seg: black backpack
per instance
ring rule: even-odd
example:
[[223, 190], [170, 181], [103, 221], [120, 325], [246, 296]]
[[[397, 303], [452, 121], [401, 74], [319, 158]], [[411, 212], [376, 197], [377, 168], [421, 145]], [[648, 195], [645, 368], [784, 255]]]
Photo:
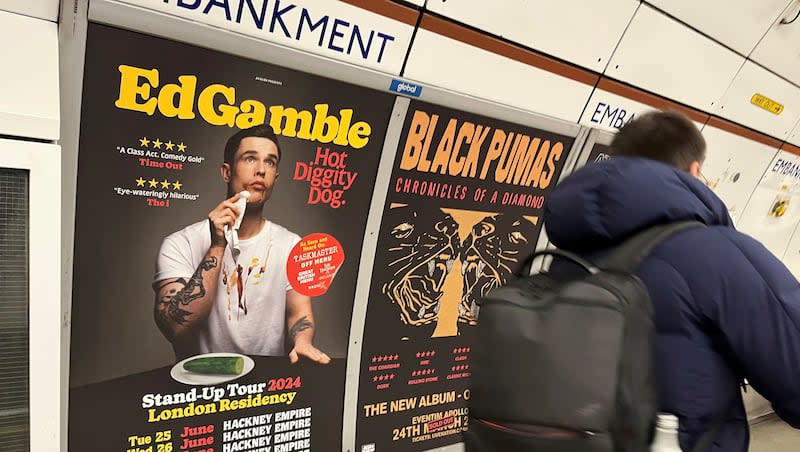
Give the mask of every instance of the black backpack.
[[[540, 251], [530, 257], [520, 273], [505, 285], [492, 291], [479, 301], [480, 313], [472, 359], [471, 396], [469, 400], [469, 430], [463, 434], [468, 452], [646, 452], [651, 441], [658, 409], [653, 352], [655, 332], [650, 297], [646, 288], [633, 272], [644, 258], [662, 241], [673, 234], [703, 224], [696, 222], [684, 222], [653, 227], [638, 234], [610, 252], [595, 265], [571, 253], [559, 250]], [[582, 274], [567, 277], [544, 273], [530, 276], [530, 264], [541, 255], [550, 255], [568, 260], [582, 268]], [[711, 430], [698, 444], [703, 450], [709, 446], [716, 432]]]

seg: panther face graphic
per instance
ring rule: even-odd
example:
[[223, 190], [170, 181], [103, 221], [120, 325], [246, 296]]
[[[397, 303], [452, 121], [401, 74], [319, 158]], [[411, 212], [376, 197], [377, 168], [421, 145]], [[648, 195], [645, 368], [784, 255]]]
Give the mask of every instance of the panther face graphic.
[[[471, 219], [465, 222], [466, 217], [437, 210], [437, 215], [431, 216], [409, 208], [390, 210], [391, 225], [388, 250], [391, 279], [383, 285], [383, 293], [399, 307], [401, 319], [405, 324], [419, 326], [441, 322], [440, 310], [446, 288], [445, 281], [453, 277], [460, 293], [456, 294], [458, 300], [457, 315], [453, 315], [454, 322], [476, 326], [478, 318], [478, 307], [475, 301], [493, 289], [502, 285], [521, 262], [522, 254], [531, 247], [536, 233], [536, 226], [521, 216], [492, 213], [468, 212]], [[455, 289], [451, 284], [447, 290]]]
[[410, 325], [426, 325], [436, 321], [440, 299], [442, 295], [445, 278], [451, 270], [459, 248], [458, 225], [451, 216], [443, 213], [436, 217], [421, 215], [416, 211], [404, 208], [393, 211], [391, 217], [393, 226], [390, 230], [389, 263], [391, 278], [383, 287], [383, 293], [399, 307], [402, 321]]
[[477, 324], [478, 310], [476, 300], [488, 294], [491, 290], [504, 284], [509, 276], [526, 256], [521, 254], [530, 247], [536, 232], [535, 226], [527, 220], [509, 215], [499, 214], [488, 216], [474, 226], [461, 251], [462, 259], [462, 272], [464, 279], [464, 288], [459, 309], [459, 322], [473, 325]]

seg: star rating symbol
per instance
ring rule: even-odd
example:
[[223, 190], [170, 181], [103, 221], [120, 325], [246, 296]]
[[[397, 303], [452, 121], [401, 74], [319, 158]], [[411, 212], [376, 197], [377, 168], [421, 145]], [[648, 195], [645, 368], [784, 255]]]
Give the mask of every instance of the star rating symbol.
[[164, 148], [169, 151], [173, 151], [177, 147], [177, 152], [186, 152], [187, 146], [183, 142], [175, 143], [171, 140], [164, 142], [158, 138], [151, 140], [145, 137], [139, 139], [141, 147], [151, 147], [148, 145], [152, 144], [152, 148], [161, 149], [164, 144]]
[[159, 181], [154, 178], [148, 180], [144, 179], [140, 176], [139, 178], [134, 180], [137, 187], [145, 187], [145, 183], [149, 184], [149, 188], [158, 188], [159, 183], [162, 189], [170, 190], [171, 186], [174, 190], [181, 190], [183, 184], [176, 180], [173, 184], [166, 179], [162, 181]]
[[373, 356], [371, 359], [372, 363], [381, 362], [395, 361], [399, 359], [399, 355], [395, 354], [396, 355], [387, 355]]
[[457, 348], [453, 349], [453, 354], [462, 354], [469, 353], [471, 349], [471, 347], [466, 347], [462, 348]]

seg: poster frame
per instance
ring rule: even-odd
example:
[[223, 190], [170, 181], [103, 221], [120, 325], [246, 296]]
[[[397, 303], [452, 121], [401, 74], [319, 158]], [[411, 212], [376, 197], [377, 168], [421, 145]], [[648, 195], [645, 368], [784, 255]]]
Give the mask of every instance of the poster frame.
[[[352, 314], [347, 355], [347, 362], [344, 393], [344, 412], [342, 438], [342, 451], [355, 451], [361, 365], [362, 341], [366, 322], [367, 304], [358, 300], [368, 300], [373, 277], [374, 257], [377, 250], [378, 238], [382, 221], [382, 215], [370, 215], [366, 227], [356, 288], [355, 301]], [[410, 103], [410, 99], [398, 97], [395, 102], [386, 134], [369, 212], [383, 212], [385, 207], [397, 150], [402, 134], [402, 129]]]
[[588, 158], [595, 144], [600, 144], [605, 146], [609, 146], [613, 140], [615, 134], [601, 129], [596, 129], [592, 128], [584, 146], [580, 153], [580, 155], [573, 171], [583, 167], [588, 162]]
[[[598, 129], [582, 126], [570, 151], [570, 156], [559, 178], [558, 183], [562, 181], [572, 173], [586, 164], [589, 155], [595, 143], [606, 144], [605, 140], [610, 144], [614, 134]], [[531, 268], [531, 274], [539, 273], [547, 270], [551, 264], [553, 259], [551, 256], [543, 256], [533, 261]], [[543, 227], [536, 248], [538, 250], [553, 250], [558, 248], [549, 240], [545, 226]]]

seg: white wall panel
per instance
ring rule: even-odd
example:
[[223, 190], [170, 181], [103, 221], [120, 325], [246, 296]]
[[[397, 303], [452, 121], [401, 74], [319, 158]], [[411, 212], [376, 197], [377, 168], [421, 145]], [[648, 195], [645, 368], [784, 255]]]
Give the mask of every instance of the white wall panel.
[[744, 61], [744, 57], [735, 53], [647, 5], [641, 5], [612, 58], [606, 74], [615, 78], [705, 111], [710, 111], [722, 97]]
[[50, 21], [54, 22], [58, 20], [59, 0], [0, 0], [0, 9]]
[[772, 146], [748, 139], [708, 124], [702, 132], [707, 144], [707, 156], [701, 171], [707, 185], [724, 201], [735, 224], [739, 224], [739, 219], [751, 195], [762, 178], [778, 151], [779, 144]]
[[[796, 84], [800, 86], [800, 54], [797, 50], [797, 45], [800, 41], [800, 18], [797, 17], [800, 12], [800, 1], [795, 0], [793, 4], [775, 22], [752, 53], [750, 58]], [[794, 23], [788, 24], [782, 24], [781, 19], [788, 21], [796, 19]]]
[[397, 13], [398, 20], [360, 8], [338, 0], [294, 0], [290, 2], [188, 2], [141, 0], [119, 0], [122, 2], [193, 20], [326, 57], [394, 74], [399, 74], [409, 45], [418, 13], [410, 8], [384, 0], [370, 0], [369, 4], [387, 14]]
[[790, 242], [782, 258], [783, 262], [796, 278], [800, 279], [800, 228], [797, 228], [794, 233]]
[[477, 28], [601, 73], [640, 2], [630, 0], [605, 0], [601, 2], [588, 2], [584, 0], [508, 0], [498, 1], [476, 0], [429, 0], [426, 7], [430, 10]]
[[636, 116], [650, 111], [661, 110], [675, 110], [683, 112], [691, 117], [697, 127], [701, 129], [708, 119], [707, 115], [670, 102], [662, 98], [627, 87], [615, 82], [603, 78], [594, 91], [580, 120], [581, 125], [608, 131], [615, 132], [625, 124]]
[[796, 125], [793, 131], [790, 135], [787, 141], [792, 144], [796, 146], [800, 146], [800, 121]]
[[[783, 262], [792, 273], [800, 280], [800, 223], [798, 226], [795, 230], [784, 254], [782, 257]], [[800, 153], [800, 148], [794, 146], [791, 151], [796, 154]], [[786, 149], [792, 146], [785, 146]]]
[[650, 0], [646, 1], [744, 55], [748, 55], [791, 0]]
[[[748, 60], [737, 75], [717, 110], [718, 115], [781, 139], [787, 139], [800, 117], [800, 89], [769, 71]], [[777, 103], [771, 106], [765, 105], [770, 111], [753, 104], [755, 95], [763, 96]]]
[[795, 171], [800, 165], [800, 156], [784, 151], [780, 151], [768, 166], [767, 170], [753, 194], [741, 217], [737, 228], [760, 241], [774, 254], [779, 258], [784, 256], [793, 233], [800, 222], [800, 177], [800, 171]]
[[637, 115], [650, 111], [656, 110], [656, 108], [616, 94], [598, 88], [594, 90], [582, 115], [580, 120], [580, 124], [586, 126], [608, 131], [615, 132], [625, 124]]
[[530, 111], [573, 122], [577, 122], [594, 86], [584, 84], [539, 68], [508, 58], [420, 28], [417, 33], [403, 77], [414, 80]]
[[2, 66], [0, 73], [0, 134], [55, 140], [59, 137], [59, 67], [57, 23], [2, 11], [0, 11], [0, 42], [4, 43], [0, 48], [0, 59]]

